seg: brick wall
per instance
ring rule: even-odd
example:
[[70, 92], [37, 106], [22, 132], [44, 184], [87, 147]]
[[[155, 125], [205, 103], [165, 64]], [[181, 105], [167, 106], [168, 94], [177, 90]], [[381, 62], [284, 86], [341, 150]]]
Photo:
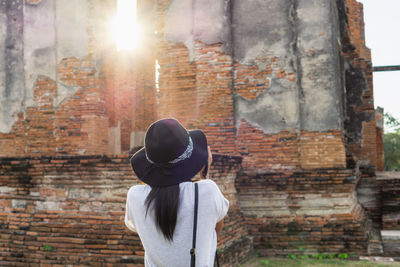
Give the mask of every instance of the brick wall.
[[158, 1], [156, 8], [156, 27], [157, 35], [156, 58], [160, 66], [159, 73], [158, 118], [169, 117], [176, 117], [187, 129], [201, 129], [206, 133], [213, 152], [234, 155], [235, 153], [235, 136], [233, 106], [232, 77], [232, 57], [222, 52], [223, 43], [207, 44], [193, 40], [191, 52], [184, 43], [167, 41], [165, 30], [168, 8], [171, 4], [170, 0]]
[[[166, 17], [170, 19], [171, 6], [177, 4], [172, 1], [162, 1], [157, 3], [157, 52], [156, 57], [160, 65], [158, 117], [176, 117], [188, 128], [199, 128], [205, 131], [213, 151], [219, 153], [243, 156], [243, 168], [250, 170], [269, 169], [275, 170], [305, 168], [329, 168], [346, 166], [344, 140], [341, 131], [332, 126], [332, 130], [300, 130], [299, 113], [300, 98], [297, 92], [301, 78], [288, 58], [297, 56], [292, 54], [283, 56], [280, 51], [268, 51], [264, 49], [256, 49], [260, 56], [253, 59], [235, 60], [234, 52], [224, 47], [229, 46], [235, 47], [239, 42], [228, 38], [225, 43], [206, 43], [196, 40], [198, 32], [187, 35], [194, 40], [168, 42], [168, 38], [181, 38], [185, 33], [176, 24], [172, 35], [166, 23]], [[285, 31], [292, 32], [294, 25], [281, 25]], [[318, 86], [318, 81], [323, 79], [317, 77], [310, 77]], [[264, 125], [260, 125], [248, 113], [262, 121]], [[252, 108], [260, 107], [260, 113], [256, 114]], [[183, 14], [177, 13], [177, 21]], [[194, 28], [198, 27], [195, 22], [191, 22]], [[261, 38], [255, 34], [254, 38]], [[279, 122], [275, 121], [279, 115]], [[248, 21], [238, 21], [244, 23]]]
[[[328, 33], [300, 31], [309, 28], [307, 18], [295, 13], [304, 6], [295, 6], [291, 1], [290, 18], [286, 18], [288, 6], [278, 5], [263, 6], [264, 10], [286, 15], [271, 21], [265, 21], [265, 27], [282, 29], [282, 35], [274, 38], [250, 31], [254, 25], [240, 16], [255, 6], [237, 4], [233, 12], [236, 25], [245, 27], [229, 29], [233, 35], [221, 41], [204, 42], [196, 40], [203, 32], [196, 32], [198, 25], [194, 25], [188, 40], [166, 40], [165, 19], [173, 0], [139, 1], [140, 19], [155, 24], [147, 29], [142, 53], [118, 52], [102, 43], [98, 34], [101, 23], [115, 7], [115, 1], [103, 0], [101, 6], [87, 0], [90, 5], [88, 33], [88, 57], [65, 57], [56, 62], [58, 81], [44, 75], [38, 77], [34, 87], [34, 104], [22, 112], [10, 133], [0, 133], [0, 156], [31, 156], [35, 157], [1, 159], [1, 204], [7, 209], [0, 214], [6, 223], [1, 225], [1, 245], [5, 252], [1, 260], [15, 264], [69, 262], [73, 264], [85, 264], [89, 262], [118, 264], [141, 263], [143, 253], [137, 236], [127, 232], [122, 223], [124, 194], [134, 180], [126, 156], [52, 156], [60, 154], [118, 154], [143, 144], [144, 130], [157, 118], [176, 117], [189, 129], [200, 128], [206, 132], [212, 151], [231, 156], [216, 156], [212, 175], [231, 202], [231, 207], [220, 242], [223, 262], [230, 267], [247, 257], [253, 245], [264, 255], [283, 255], [298, 251], [298, 246], [303, 246], [309, 252], [365, 252], [371, 226], [366, 216], [371, 216], [376, 223], [380, 219], [378, 199], [366, 195], [377, 187], [370, 184], [377, 158], [377, 135], [374, 111], [370, 51], [365, 45], [362, 5], [353, 0], [338, 0], [341, 41], [341, 68], [322, 71], [324, 66], [336, 65], [324, 44], [330, 37]], [[353, 169], [346, 169], [346, 154], [356, 160], [361, 159], [372, 168], [370, 172], [355, 173]], [[333, 92], [336, 84], [325, 83], [341, 75], [335, 72], [343, 71], [341, 92]], [[237, 46], [249, 31], [249, 45], [232, 53], [229, 46]], [[302, 46], [311, 35], [324, 49], [320, 50]], [[323, 97], [331, 107], [322, 106], [314, 96], [325, 88], [328, 93]], [[72, 93], [59, 101], [60, 82]], [[155, 87], [155, 59], [159, 64], [159, 91]], [[272, 43], [262, 48], [250, 45], [252, 39]], [[312, 6], [319, 12], [327, 12], [328, 7], [316, 2]], [[203, 16], [196, 4], [190, 12]], [[328, 56], [332, 62], [326, 64], [318, 58]], [[336, 10], [328, 10], [329, 15], [335, 21]], [[243, 170], [235, 184], [236, 173], [242, 166]], [[86, 230], [90, 234], [78, 232], [75, 226]], [[322, 76], [333, 71], [336, 77]], [[326, 110], [338, 112], [334, 118]], [[331, 49], [337, 49], [334, 37], [333, 45]], [[241, 165], [238, 155], [244, 157]], [[193, 14], [192, 22], [199, 19]]]
[[397, 258], [399, 255], [400, 243], [397, 237], [397, 233], [400, 229], [400, 172], [387, 171], [385, 172], [377, 172], [376, 177], [379, 187], [381, 195], [381, 201], [382, 205], [381, 209], [382, 215], [381, 219], [382, 225], [381, 232], [382, 240], [383, 252], [385, 256]]
[[362, 207], [358, 204], [355, 192], [355, 187], [359, 179], [357, 172], [352, 170], [341, 168], [304, 171], [268, 172], [256, 174], [242, 173], [236, 181], [239, 195], [239, 204], [246, 217], [246, 221], [249, 227], [249, 233], [254, 236], [254, 247], [261, 255], [272, 256], [285, 256], [291, 253], [299, 253], [299, 247], [303, 247], [306, 254], [312, 254], [320, 252], [338, 253], [343, 252], [353, 252], [357, 254], [365, 254], [367, 250], [371, 225]]
[[400, 172], [377, 172], [377, 181], [379, 185], [381, 191], [382, 203], [382, 230], [400, 230]]
[[254, 127], [244, 120], [241, 120], [238, 130], [237, 143], [237, 150], [243, 158], [243, 167], [248, 170], [253, 170], [253, 171], [269, 169], [271, 170], [294, 169], [299, 167], [298, 145], [298, 134], [287, 131], [283, 131], [278, 134], [266, 134], [260, 129]]
[[[56, 82], [44, 76], [38, 77], [35, 87], [34, 94], [36, 105], [32, 107], [27, 107], [25, 115], [20, 113], [18, 122], [14, 124], [13, 129], [10, 133], [0, 133], [0, 140], [1, 149], [0, 156], [37, 155], [74, 154], [101, 154], [107, 152], [108, 127], [103, 94], [95, 80], [90, 75], [78, 80], [71, 80], [71, 86], [76, 86], [84, 84], [86, 88], [77, 92], [68, 100], [56, 107], [54, 103], [56, 98]], [[82, 63], [78, 60], [65, 60], [61, 64], [64, 68], [77, 69]], [[81, 70], [76, 70], [80, 75], [84, 75]]]
[[383, 171], [384, 169], [384, 109], [380, 107], [376, 107], [378, 108], [375, 110], [376, 130], [376, 147], [377, 153], [376, 166], [376, 170], [379, 171]]
[[359, 166], [360, 170], [360, 180], [357, 185], [356, 189], [358, 201], [363, 208], [371, 219], [376, 229], [382, 229], [382, 197], [381, 188], [375, 174], [375, 170], [373, 166], [367, 164]]
[[[0, 134], [0, 155], [8, 156], [71, 154], [117, 154], [143, 144], [144, 131], [156, 118], [175, 116], [188, 128], [199, 128], [205, 130], [214, 152], [232, 155], [241, 155], [244, 160], [243, 167], [250, 170], [264, 168], [277, 170], [303, 168], [331, 168], [345, 165], [344, 154], [344, 142], [348, 153], [370, 161], [373, 166], [376, 160], [376, 130], [374, 126], [371, 64], [369, 51], [365, 45], [361, 5], [355, 1], [345, 0], [341, 11], [343, 59], [351, 65], [345, 78], [347, 91], [347, 120], [345, 124], [346, 133], [344, 139], [336, 128], [320, 131], [307, 131], [302, 128], [298, 112], [309, 114], [298, 109], [302, 101], [297, 94], [300, 85], [307, 91], [311, 85], [326, 86], [319, 83], [322, 78], [316, 75], [307, 76], [307, 86], [301, 84], [302, 78], [290, 61], [312, 59], [316, 50], [303, 51], [304, 55], [282, 55], [280, 50], [269, 51], [265, 47], [256, 51], [257, 56], [240, 60], [225, 46], [236, 45], [234, 38], [210, 44], [195, 40], [197, 36], [192, 36], [191, 45], [166, 40], [164, 19], [172, 1], [139, 1], [139, 21], [148, 24], [140, 52], [119, 52], [103, 43], [105, 25], [98, 17], [108, 18], [115, 9], [115, 1], [109, 0], [97, 5], [92, 1], [87, 0], [90, 7], [87, 24], [87, 56], [58, 58], [56, 80], [40, 75], [34, 87], [34, 104], [21, 113], [11, 132]], [[248, 106], [257, 106], [260, 101], [264, 101], [265, 120], [271, 120], [270, 124], [261, 126], [240, 111], [241, 101], [250, 101]], [[290, 34], [297, 26], [280, 20], [277, 25]], [[159, 92], [155, 88], [155, 59], [160, 63]], [[64, 98], [58, 94], [63, 86], [74, 93]], [[282, 121], [274, 121], [273, 115], [282, 114]], [[232, 30], [233, 37], [245, 30]], [[263, 94], [271, 94], [267, 100], [261, 100]], [[274, 90], [279, 91], [279, 98], [274, 98]], [[238, 22], [248, 23], [237, 16]]]
[[[116, 154], [129, 151], [132, 147], [143, 144], [144, 131], [156, 118], [155, 70], [153, 30], [150, 36], [142, 45], [147, 49], [141, 54], [130, 51], [117, 51], [115, 45], [111, 43], [108, 28], [109, 21], [116, 8], [116, 0], [104, 0], [98, 3], [91, 0], [84, 0], [79, 3], [83, 11], [75, 10], [76, 14], [72, 18], [59, 16], [52, 26], [56, 29], [65, 23], [64, 19], [74, 19], [70, 23], [82, 23], [80, 30], [84, 33], [87, 40], [75, 39], [82, 36], [69, 35], [69, 41], [85, 44], [80, 47], [83, 51], [76, 52], [75, 47], [67, 47], [68, 55], [57, 54], [57, 50], [66, 50], [61, 41], [46, 49], [54, 50], [56, 57], [54, 61], [42, 62], [46, 69], [51, 69], [53, 75], [37, 73], [29, 64], [38, 61], [29, 52], [26, 56], [27, 65], [26, 72], [18, 79], [24, 79], [24, 75], [31, 78], [34, 87], [26, 86], [24, 95], [33, 95], [32, 101], [21, 101], [22, 111], [18, 114], [18, 121], [12, 125], [11, 131], [0, 133], [0, 156], [35, 156], [65, 154]], [[47, 17], [58, 16], [60, 6], [71, 5], [66, 2], [54, 8], [39, 0], [36, 4], [27, 3], [21, 4], [27, 6], [24, 12], [39, 12], [40, 16]], [[40, 23], [40, 18], [32, 18], [32, 27]], [[43, 34], [47, 29], [34, 28], [38, 35]], [[144, 10], [144, 4], [140, 2], [140, 11]], [[35, 49], [26, 44], [25, 50]], [[87, 16], [82, 20], [82, 13]], [[38, 45], [43, 45], [38, 41]]]
[[324, 132], [314, 132], [302, 131], [300, 140], [301, 144], [300, 147], [301, 153], [300, 158], [301, 164], [301, 168], [306, 169], [332, 168], [335, 167], [346, 167], [345, 149], [343, 137], [341, 131], [335, 130]]
[[[22, 158], [0, 158], [0, 203], [2, 208], [0, 214], [0, 265], [25, 266], [40, 266], [44, 264], [72, 264], [76, 266], [102, 266], [106, 264], [122, 266], [143, 265], [143, 251], [138, 236], [128, 230], [123, 223], [126, 194], [130, 186], [137, 183], [130, 166], [126, 155], [109, 157], [105, 156], [77, 156]], [[230, 208], [222, 234], [219, 238], [223, 262], [227, 266], [231, 266], [248, 257], [252, 243], [237, 203], [234, 183], [241, 159], [239, 158], [215, 155], [211, 173], [212, 179], [217, 182], [225, 196], [230, 200]]]
[[216, 153], [231, 154], [235, 154], [235, 135], [233, 109], [233, 96], [231, 87], [232, 77], [231, 57], [220, 52], [221, 48], [221, 44], [207, 45], [197, 41], [195, 45], [196, 61], [190, 61], [188, 49], [182, 44], [173, 44], [161, 41], [158, 50], [158, 60], [160, 67], [159, 85], [160, 87], [158, 113], [159, 118], [168, 117], [176, 117], [187, 129], [202, 129], [208, 135], [208, 141]]
[[377, 137], [373, 94], [372, 69], [371, 54], [370, 49], [366, 47], [364, 31], [363, 6], [355, 0], [346, 0], [342, 2], [339, 14], [341, 21], [342, 49], [343, 61], [348, 64], [345, 69], [346, 105], [345, 135], [346, 137], [347, 153], [352, 155], [359, 159], [368, 161], [372, 166], [376, 166], [377, 154]]

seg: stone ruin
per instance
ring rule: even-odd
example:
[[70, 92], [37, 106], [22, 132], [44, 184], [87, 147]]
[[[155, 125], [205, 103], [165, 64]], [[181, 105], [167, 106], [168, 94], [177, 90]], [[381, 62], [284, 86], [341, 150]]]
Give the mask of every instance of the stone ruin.
[[0, 0], [0, 163], [0, 265], [25, 266], [52, 264], [142, 266], [144, 252], [137, 235], [127, 230], [123, 222], [126, 194], [129, 187], [138, 183], [129, 165], [129, 155], [142, 146], [144, 133], [151, 122], [164, 117], [176, 117], [188, 128], [205, 130], [214, 155], [211, 176], [232, 204], [219, 243], [223, 265], [234, 266], [256, 253], [266, 256], [285, 256], [290, 253], [299, 253], [299, 246], [307, 253], [353, 253], [357, 255], [400, 255], [400, 245], [390, 230], [400, 230], [400, 174], [383, 172], [383, 110], [374, 110], [371, 55], [365, 44], [362, 5], [354, 0], [247, 0], [137, 0], [137, 19], [142, 28], [142, 41], [136, 51], [118, 51], [108, 34], [108, 23], [116, 11], [116, 0]]

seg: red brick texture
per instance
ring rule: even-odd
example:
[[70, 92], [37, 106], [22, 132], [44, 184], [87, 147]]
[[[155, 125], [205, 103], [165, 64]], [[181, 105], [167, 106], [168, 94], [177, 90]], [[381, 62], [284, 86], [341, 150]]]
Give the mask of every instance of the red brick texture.
[[377, 150], [376, 169], [378, 171], [383, 171], [384, 169], [384, 133], [383, 129], [376, 127], [376, 144]]
[[344, 167], [346, 166], [346, 162], [344, 142], [341, 132], [336, 130], [337, 131], [321, 132], [312, 132], [302, 131], [300, 141], [301, 139], [301, 146], [300, 144], [301, 154], [300, 158], [301, 162], [301, 167], [304, 169], [316, 169], [321, 168]]
[[299, 167], [299, 153], [298, 149], [299, 145], [297, 133], [292, 133], [288, 131], [284, 131], [278, 134], [266, 134], [261, 130], [257, 129], [244, 120], [241, 120], [239, 125], [237, 139], [237, 150], [243, 158], [243, 168], [247, 170], [270, 170], [295, 169]]
[[379, 171], [383, 171], [384, 169], [384, 117], [383, 112], [384, 114], [383, 108], [377, 108], [375, 114], [375, 118], [377, 123], [376, 126], [376, 147], [377, 153], [376, 166], [376, 170]]
[[381, 172], [377, 174], [377, 180], [380, 187], [382, 199], [382, 230], [400, 230], [400, 172]]
[[381, 186], [375, 174], [374, 166], [365, 165], [360, 167], [360, 180], [357, 186], [357, 199], [373, 222], [376, 229], [382, 229], [382, 193]]
[[159, 118], [166, 117], [174, 117], [180, 120], [187, 128], [192, 129], [200, 128], [207, 134], [209, 142], [216, 153], [230, 154], [234, 154], [235, 150], [235, 137], [233, 107], [233, 96], [231, 87], [232, 79], [232, 66], [231, 57], [220, 52], [221, 48], [220, 44], [207, 46], [197, 41], [195, 45], [196, 60], [192, 63], [189, 58], [189, 50], [182, 44], [173, 44], [161, 42], [159, 46], [158, 59], [160, 66], [159, 84], [160, 88], [158, 114]]
[[[107, 47], [101, 43], [105, 41], [96, 39], [102, 27], [94, 16], [97, 11], [106, 17], [115, 7], [115, 1], [103, 1], [95, 9], [91, 0], [88, 18], [87, 36], [88, 40], [88, 53], [84, 58], [70, 57], [60, 59], [56, 66], [57, 72], [57, 81], [45, 76], [39, 76], [34, 85], [34, 104], [26, 108], [24, 113], [19, 114], [19, 119], [13, 126], [10, 133], [0, 133], [0, 156], [32, 156], [65, 154], [86, 155], [127, 152], [135, 144], [131, 144], [131, 135], [135, 132], [143, 132], [156, 118], [155, 64], [154, 59], [154, 45], [149, 45], [145, 53], [141, 55], [133, 52], [117, 52], [115, 47]], [[114, 134], [110, 135], [110, 129], [114, 129]]]
[[373, 96], [372, 69], [371, 54], [370, 49], [366, 47], [364, 31], [363, 6], [355, 0], [345, 0], [343, 10], [340, 10], [342, 23], [342, 54], [343, 58], [349, 65], [346, 71], [346, 86], [347, 108], [347, 118], [345, 122], [347, 153], [352, 155], [359, 159], [368, 161], [372, 166], [376, 166], [377, 153], [376, 142], [376, 129], [375, 114]]
[[[288, 129], [272, 133], [242, 117], [235, 110], [236, 97], [251, 101], [271, 88], [271, 78], [283, 80], [288, 89], [296, 91], [297, 74], [291, 71], [291, 65], [284, 69], [286, 59], [275, 57], [272, 52], [265, 51], [265, 55], [247, 63], [235, 62], [230, 54], [224, 52], [222, 43], [210, 44], [194, 41], [192, 52], [182, 43], [166, 42], [164, 34], [164, 17], [171, 0], [160, 0], [156, 3], [139, 1], [139, 10], [143, 9], [144, 14], [155, 12], [155, 29], [149, 28], [142, 55], [126, 52], [109, 51], [103, 55], [100, 69], [94, 58], [101, 43], [94, 38], [94, 25], [88, 26], [89, 54], [86, 58], [71, 57], [60, 60], [57, 67], [57, 82], [45, 76], [38, 77], [34, 89], [35, 105], [26, 108], [9, 133], [0, 133], [0, 155], [9, 158], [0, 158], [0, 205], [5, 208], [0, 211], [0, 265], [10, 264], [17, 266], [50, 264], [143, 266], [143, 251], [138, 236], [129, 232], [123, 224], [125, 195], [129, 187], [137, 182], [130, 168], [127, 156], [109, 156], [126, 152], [134, 146], [142, 145], [141, 140], [132, 142], [133, 137], [140, 136], [155, 119], [174, 116], [188, 129], [202, 129], [207, 135], [212, 151], [216, 153], [211, 174], [231, 203], [230, 209], [219, 245], [222, 251], [221, 259], [226, 266], [236, 266], [250, 254], [254, 246], [263, 255], [285, 255], [298, 252], [299, 245], [308, 253], [325, 252], [366, 254], [371, 227], [370, 216], [377, 224], [381, 218], [377, 197], [371, 206], [367, 206], [368, 198], [360, 205], [357, 200], [356, 186], [367, 188], [373, 174], [379, 153], [373, 98], [371, 53], [365, 45], [362, 5], [353, 0], [338, 1], [340, 18], [342, 70], [345, 96], [345, 120], [343, 129], [329, 129], [321, 132], [301, 130], [299, 123]], [[368, 173], [346, 162], [346, 156], [363, 162], [372, 170]], [[386, 217], [384, 225], [394, 228], [397, 215]], [[70, 94], [59, 100], [60, 82], [66, 87]], [[160, 64], [157, 90], [155, 82], [155, 60]], [[89, 23], [94, 23], [93, 13], [90, 13]], [[264, 71], [258, 68], [259, 64], [266, 66]]]
[[130, 149], [130, 134], [132, 127], [132, 117], [134, 106], [134, 98], [136, 90], [136, 65], [132, 63], [133, 57], [128, 53], [117, 53], [103, 68], [103, 75], [105, 82], [104, 82], [107, 89], [106, 94], [106, 105], [108, 113], [108, 121], [109, 127], [120, 127], [121, 134], [120, 138], [121, 150], [126, 151]]
[[[40, 76], [36, 81], [34, 94], [36, 105], [33, 107], [27, 107], [25, 115], [21, 114], [18, 121], [13, 127], [12, 133], [0, 134], [0, 156], [39, 155], [70, 154], [102, 154], [107, 152], [107, 119], [105, 115], [105, 107], [102, 98], [102, 93], [95, 81], [90, 77], [86, 77], [88, 81], [80, 81], [79, 84], [85, 84], [86, 89], [78, 91], [67, 101], [63, 102], [56, 108], [54, 104], [56, 97], [56, 83], [52, 80], [44, 76]], [[66, 66], [79, 64], [78, 61], [73, 60], [64, 62], [60, 64]], [[72, 79], [71, 86], [77, 85]]]
[[[0, 265], [25, 266], [41, 266], [45, 264], [72, 264], [76, 266], [104, 266], [108, 265], [129, 266], [143, 266], [143, 249], [137, 235], [128, 230], [123, 223], [126, 194], [129, 188], [137, 182], [130, 167], [128, 157], [124, 155], [111, 157], [101, 156], [77, 156], [22, 158], [0, 158], [0, 203], [2, 208], [0, 215]], [[219, 245], [224, 266], [235, 266], [249, 255], [252, 245], [243, 216], [237, 204], [234, 182], [240, 166], [240, 158], [215, 155], [211, 173], [212, 179], [217, 182], [224, 194], [230, 201], [230, 209], [225, 224]]]
[[[158, 6], [157, 16], [158, 20], [157, 29], [158, 35], [157, 58], [160, 65], [160, 72], [159, 81], [160, 87], [158, 113], [159, 118], [172, 116], [178, 119], [188, 128], [200, 128], [206, 132], [210, 146], [214, 152], [233, 155], [241, 155], [243, 159], [243, 167], [248, 170], [268, 169], [275, 170], [305, 168], [329, 168], [345, 166], [345, 149], [342, 136], [339, 131], [313, 132], [302, 131], [300, 139], [296, 129], [291, 129], [273, 134], [266, 134], [261, 128], [243, 119], [237, 118], [234, 108], [234, 96], [240, 96], [251, 101], [261, 93], [269, 88], [271, 76], [287, 80], [295, 86], [296, 78], [295, 74], [281, 69], [276, 63], [278, 59], [266, 52], [266, 57], [258, 58], [252, 63], [244, 64], [233, 62], [231, 55], [222, 53], [222, 44], [206, 45], [196, 40], [192, 54], [184, 44], [167, 43], [164, 39], [163, 31], [164, 23], [164, 13], [169, 1], [161, 1]], [[265, 64], [266, 68], [262, 71], [258, 68], [256, 63]]]
[[197, 41], [194, 43], [193, 61], [191, 61], [189, 51], [185, 45], [168, 42], [164, 40], [164, 25], [165, 13], [170, 1], [158, 1], [157, 8], [157, 52], [156, 56], [160, 66], [159, 75], [159, 98], [158, 114], [159, 118], [166, 117], [174, 117], [180, 120], [187, 128], [192, 129], [198, 128], [204, 130], [207, 135], [209, 144], [212, 146], [213, 152], [225, 154], [235, 154], [235, 138], [232, 81], [232, 57], [221, 52], [222, 43], [207, 45]]
[[353, 196], [356, 185], [359, 179], [356, 172], [348, 169], [338, 168], [307, 171], [277, 172], [254, 174], [242, 173], [236, 181], [239, 195], [239, 202], [246, 217], [249, 228], [250, 234], [254, 236], [254, 247], [263, 255], [274, 256], [278, 255], [285, 256], [290, 253], [299, 253], [299, 247], [303, 247], [306, 254], [313, 254], [319, 252], [339, 253], [343, 251], [365, 254], [367, 249], [371, 224], [362, 208]]

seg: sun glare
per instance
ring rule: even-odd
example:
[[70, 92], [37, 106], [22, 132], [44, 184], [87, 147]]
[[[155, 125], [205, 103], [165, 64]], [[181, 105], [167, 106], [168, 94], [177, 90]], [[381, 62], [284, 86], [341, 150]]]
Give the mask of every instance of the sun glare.
[[113, 19], [111, 25], [112, 37], [115, 42], [118, 51], [125, 50], [133, 50], [138, 45], [139, 37], [139, 30], [136, 19], [137, 4], [137, 0], [118, 0], [117, 5], [117, 15]]

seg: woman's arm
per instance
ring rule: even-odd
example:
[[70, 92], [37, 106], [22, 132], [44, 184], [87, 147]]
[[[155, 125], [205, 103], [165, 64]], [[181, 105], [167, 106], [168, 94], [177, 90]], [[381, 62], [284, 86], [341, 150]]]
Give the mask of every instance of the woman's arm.
[[223, 228], [224, 222], [223, 218], [222, 220], [221, 220], [216, 224], [216, 228], [215, 228], [217, 235], [218, 236], [221, 232]]

